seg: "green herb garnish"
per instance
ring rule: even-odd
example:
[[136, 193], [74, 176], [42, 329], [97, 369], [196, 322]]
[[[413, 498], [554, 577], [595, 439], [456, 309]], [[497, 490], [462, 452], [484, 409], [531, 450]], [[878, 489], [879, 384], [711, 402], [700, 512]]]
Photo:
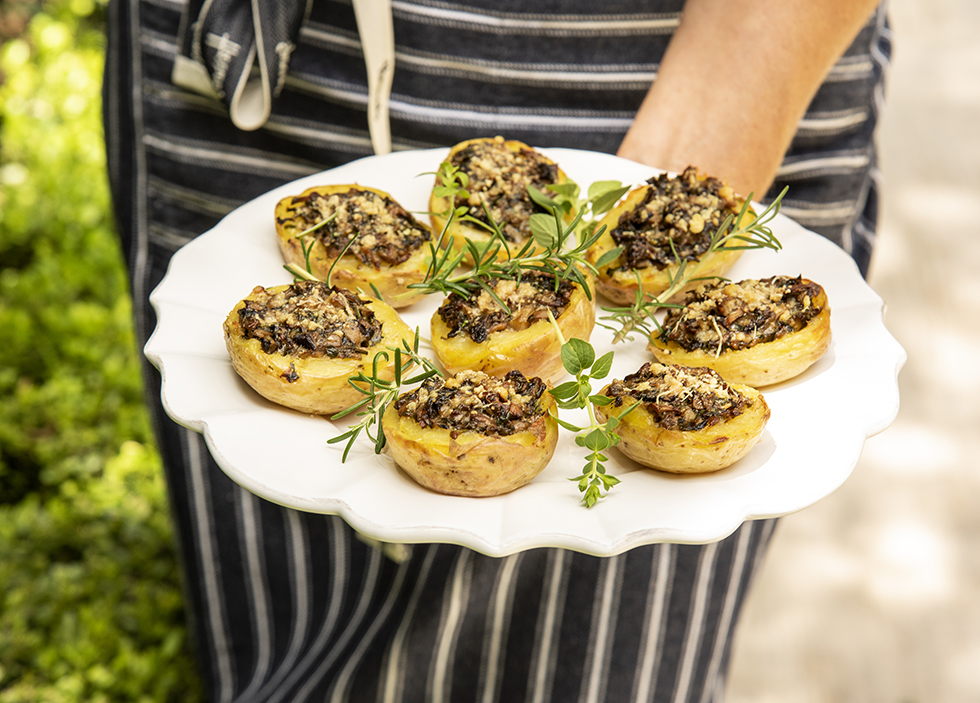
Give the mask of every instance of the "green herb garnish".
[[[328, 440], [328, 445], [347, 441], [342, 459], [344, 463], [354, 443], [363, 430], [375, 445], [375, 453], [380, 453], [387, 444], [382, 425], [381, 419], [389, 404], [398, 398], [402, 386], [418, 383], [432, 376], [443, 374], [433, 362], [419, 353], [420, 335], [417, 328], [412, 344], [403, 339], [401, 347], [390, 347], [376, 353], [372, 361], [371, 375], [366, 375], [363, 371], [348, 379], [348, 383], [366, 397], [351, 406], [333, 415], [330, 419], [338, 419], [356, 411], [361, 420], [350, 426], [346, 432]], [[394, 380], [382, 379], [379, 374], [379, 363], [389, 360], [389, 353], [394, 355]], [[406, 371], [415, 366], [421, 371], [410, 379], [405, 377]]]
[[[586, 252], [598, 239], [602, 232], [595, 232], [595, 218], [609, 209], [628, 188], [612, 180], [593, 184], [586, 199], [579, 199], [579, 185], [567, 180], [564, 184], [548, 185], [548, 194], [532, 186], [528, 190], [531, 199], [549, 212], [531, 214], [529, 225], [532, 235], [517, 252], [513, 250], [484, 203], [488, 223], [469, 216], [464, 206], [438, 214], [447, 221], [436, 242], [430, 242], [430, 264], [423, 281], [408, 286], [429, 293], [458, 294], [468, 297], [484, 289], [507, 314], [510, 310], [485, 282], [489, 279], [518, 280], [529, 271], [554, 275], [557, 284], [568, 279], [583, 287], [590, 301], [593, 296], [586, 272], [596, 275], [599, 267], [608, 264], [620, 254], [618, 249], [608, 253], [594, 265], [586, 260]], [[447, 163], [442, 163], [437, 175], [436, 194], [453, 202], [456, 196], [468, 196], [466, 174]], [[477, 243], [467, 239], [463, 250], [453, 255], [453, 238], [448, 233], [456, 220], [478, 225], [489, 232], [488, 242]], [[470, 269], [458, 271], [465, 260], [471, 261]], [[564, 219], [574, 210], [576, 215], [567, 225]], [[592, 219], [585, 221], [586, 213]]]
[[[691, 283], [696, 281], [717, 279], [717, 276], [699, 277], [698, 271], [707, 256], [718, 251], [764, 249], [780, 250], [782, 246], [768, 225], [779, 212], [781, 201], [788, 190], [788, 186], [771, 202], [761, 214], [746, 218], [739, 227], [729, 230], [736, 218], [741, 223], [747, 214], [752, 195], [747, 198], [737, 216], [728, 215], [714, 233], [708, 249], [696, 262], [680, 261], [676, 272], [670, 273], [670, 281], [666, 290], [655, 296], [645, 294], [640, 282], [633, 304], [628, 306], [602, 309], [610, 315], [600, 318], [599, 325], [615, 332], [613, 339], [614, 343], [632, 339], [632, 332], [639, 332], [648, 337], [659, 329], [659, 323], [653, 316], [659, 309], [678, 306], [667, 302]], [[637, 272], [638, 284], [641, 278]]]
[[576, 338], [565, 340], [554, 318], [549, 317], [561, 343], [561, 358], [565, 369], [576, 379], [560, 384], [549, 391], [555, 399], [558, 407], [564, 409], [588, 409], [590, 424], [582, 427], [569, 423], [553, 415], [562, 427], [576, 433], [575, 444], [590, 450], [581, 474], [569, 479], [578, 483], [579, 492], [583, 493], [582, 502], [588, 507], [592, 507], [616, 485], [620, 483], [620, 479], [607, 473], [605, 463], [608, 458], [603, 452], [617, 445], [621, 439], [615, 431], [620, 421], [632, 408], [619, 417], [611, 416], [603, 423], [599, 422], [595, 414], [594, 405], [609, 405], [613, 399], [601, 394], [593, 394], [591, 380], [605, 378], [611, 370], [614, 354], [611, 350], [597, 359], [594, 348], [586, 341]]
[[[285, 269], [294, 275], [294, 280], [319, 280], [312, 272], [310, 256], [317, 239], [308, 236], [335, 219], [340, 211], [336, 211], [293, 237], [299, 241], [305, 261], [305, 270], [292, 263], [283, 265]], [[351, 239], [341, 256], [348, 250], [356, 237], [356, 233]], [[336, 263], [336, 259], [330, 269], [331, 274]], [[329, 276], [326, 284], [330, 285]]]

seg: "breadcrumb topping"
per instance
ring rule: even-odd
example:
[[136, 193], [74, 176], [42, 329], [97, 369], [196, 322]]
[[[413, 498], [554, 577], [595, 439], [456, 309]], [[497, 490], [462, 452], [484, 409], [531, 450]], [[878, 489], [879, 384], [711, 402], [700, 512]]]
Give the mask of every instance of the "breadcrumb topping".
[[352, 292], [317, 281], [301, 281], [278, 291], [272, 291], [260, 286], [255, 288], [238, 313], [241, 334], [247, 339], [259, 339], [264, 353], [307, 358], [358, 358], [382, 338], [382, 324], [365, 302]]
[[483, 206], [485, 202], [494, 222], [498, 223], [504, 236], [508, 241], [522, 243], [531, 236], [529, 221], [531, 214], [543, 211], [534, 204], [527, 192], [530, 184], [541, 190], [558, 181], [558, 166], [531, 148], [522, 148], [517, 151], [510, 150], [501, 136], [490, 140], [484, 140], [469, 144], [451, 157], [450, 163], [469, 176], [468, 199], [456, 197], [455, 207], [467, 206], [467, 215], [489, 225], [489, 220]]
[[432, 236], [429, 229], [420, 223], [406, 210], [392, 199], [369, 190], [353, 187], [347, 191], [325, 195], [316, 191], [304, 196], [297, 196], [292, 199], [292, 211], [297, 232], [302, 232], [328, 218], [334, 218], [310, 234], [324, 246], [329, 257], [336, 258], [344, 252], [357, 258], [361, 263], [379, 269], [384, 265], [391, 266], [404, 262]]
[[605, 392], [607, 396], [613, 398], [615, 407], [621, 407], [627, 397], [639, 401], [659, 425], [668, 430], [697, 431], [742, 414], [748, 401], [744, 395], [729, 385], [713, 370], [703, 367], [687, 367], [646, 362], [636, 373], [628, 375], [621, 381], [613, 381]]
[[684, 307], [671, 309], [666, 316], [659, 339], [664, 342], [673, 342], [689, 351], [701, 349], [717, 354], [727, 350], [740, 350], [776, 340], [788, 334], [802, 329], [824, 309], [814, 301], [823, 291], [820, 285], [800, 277], [773, 276], [769, 278], [736, 282], [707, 282], [687, 294]]
[[450, 330], [448, 337], [453, 337], [465, 332], [475, 343], [485, 342], [491, 333], [507, 329], [517, 331], [522, 330], [541, 320], [547, 320], [549, 310], [556, 319], [567, 309], [574, 286], [571, 282], [558, 280], [556, 287], [556, 276], [541, 272], [529, 272], [522, 276], [520, 282], [504, 279], [484, 279], [484, 283], [503, 301], [511, 312], [507, 313], [487, 291], [483, 289], [467, 297], [453, 292], [437, 311]]
[[620, 268], [625, 270], [653, 267], [661, 270], [679, 260], [696, 260], [708, 250], [713, 235], [728, 215], [738, 216], [740, 208], [733, 190], [719, 179], [711, 177], [699, 179], [697, 169], [691, 166], [673, 179], [664, 174], [652, 178], [647, 182], [650, 187], [639, 206], [624, 215], [611, 233], [614, 242], [623, 249]]
[[527, 379], [520, 371], [514, 370], [502, 378], [489, 375], [479, 371], [463, 371], [445, 379], [435, 376], [425, 380], [416, 390], [402, 395], [393, 404], [400, 416], [413, 418], [422, 428], [438, 427], [456, 432], [472, 431], [491, 436], [505, 436], [528, 430], [544, 413], [540, 401], [547, 385], [538, 377]]

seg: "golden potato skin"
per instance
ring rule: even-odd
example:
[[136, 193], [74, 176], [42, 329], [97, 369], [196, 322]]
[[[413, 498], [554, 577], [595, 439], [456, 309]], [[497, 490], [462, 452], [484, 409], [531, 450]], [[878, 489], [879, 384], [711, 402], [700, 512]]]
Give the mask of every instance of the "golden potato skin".
[[[247, 339], [242, 335], [238, 312], [245, 304], [243, 299], [231, 311], [223, 324], [224, 339], [234, 369], [255, 391], [272, 402], [304, 413], [328, 415], [343, 410], [365, 397], [348, 384], [348, 379], [362, 372], [371, 375], [373, 355], [388, 346], [400, 346], [402, 338], [412, 343], [415, 334], [401, 319], [392, 307], [381, 301], [370, 299], [368, 305], [382, 323], [382, 339], [359, 358], [299, 358], [278, 354], [268, 354], [264, 352], [258, 339]], [[394, 378], [393, 355], [389, 353], [389, 360], [379, 362], [379, 374], [388, 381]], [[276, 292], [288, 286], [278, 286], [268, 289]], [[293, 383], [287, 380], [291, 375], [296, 377]]]
[[[694, 431], [669, 430], [662, 427], [642, 405], [625, 414], [638, 401], [627, 397], [621, 407], [594, 405], [596, 414], [603, 423], [611, 414], [623, 418], [615, 431], [622, 438], [617, 447], [623, 454], [642, 465], [662, 471], [680, 474], [696, 474], [713, 472], [727, 467], [746, 455], [759, 440], [770, 417], [770, 410], [761, 393], [754, 388], [733, 384], [731, 385], [749, 399], [742, 414], [713, 426]], [[605, 394], [608, 385], [600, 392]]]
[[[512, 370], [519, 370], [527, 377], [535, 376], [552, 383], [565, 374], [560, 355], [561, 344], [550, 322], [546, 320], [536, 322], [523, 330], [502, 330], [492, 333], [485, 342], [476, 343], [466, 333], [449, 338], [449, 328], [436, 310], [431, 319], [431, 343], [436, 356], [449, 374], [465, 370], [475, 370], [500, 377]], [[576, 285], [565, 310], [556, 320], [566, 341], [574, 337], [588, 341], [595, 324], [595, 301], [588, 298], [581, 286]]]
[[[600, 269], [596, 286], [599, 293], [615, 303], [626, 305], [634, 303], [639, 286], [637, 279], [638, 274], [645, 296], [657, 296], [669, 287], [671, 279], [679, 269], [679, 264], [675, 263], [661, 269], [651, 266], [640, 269], [623, 270], [618, 268], [622, 265], [621, 257]], [[605, 253], [617, 247], [611, 232], [618, 227], [621, 219], [627, 216], [641, 204], [652, 186], [641, 185], [628, 193], [626, 197], [603, 217], [596, 228], [606, 227], [600, 237], [587, 252], [586, 257], [593, 266]], [[697, 272], [698, 277], [721, 276], [731, 268], [742, 254], [742, 250], [720, 250], [701, 257]], [[671, 303], [680, 300], [685, 292], [696, 286], [699, 282], [692, 282], [670, 298]], [[752, 217], [754, 212], [750, 207], [744, 217]], [[689, 262], [688, 268], [692, 267], [697, 262]]]
[[558, 423], [549, 411], [555, 404], [554, 398], [547, 391], [540, 399], [545, 413], [526, 431], [507, 436], [488, 436], [472, 431], [462, 431], [453, 439], [450, 430], [439, 428], [422, 428], [413, 418], [400, 416], [391, 403], [382, 417], [382, 425], [393, 459], [415, 481], [426, 488], [447, 495], [475, 497], [488, 497], [507, 493], [527, 484], [546, 467], [553, 455], [558, 442]]
[[[317, 278], [325, 281], [330, 273], [331, 284], [353, 291], [371, 295], [373, 285], [389, 305], [396, 308], [402, 308], [417, 302], [425, 293], [409, 289], [408, 285], [423, 282], [431, 257], [429, 246], [425, 244], [413, 251], [407, 260], [394, 266], [383, 266], [379, 268], [363, 263], [351, 254], [345, 254], [337, 259], [328, 255], [327, 251], [321, 242], [315, 241], [310, 254], [310, 272]], [[391, 199], [390, 194], [374, 188], [351, 184], [337, 185], [317, 186], [304, 191], [298, 196], [289, 196], [280, 200], [275, 209], [277, 237], [280, 250], [286, 263], [295, 265], [306, 271], [306, 261], [300, 240], [295, 237], [300, 233], [290, 212], [294, 199], [306, 197], [315, 192], [324, 196], [355, 191], [368, 191]], [[337, 261], [331, 275], [329, 269]], [[419, 222], [420, 226], [427, 227], [424, 223]]]
[[[455, 219], [443, 238], [444, 245], [452, 238], [451, 248], [455, 255], [465, 251], [465, 239], [471, 240], [475, 243], [489, 242], [491, 235], [488, 229]], [[429, 201], [429, 208], [432, 228], [435, 238], [438, 239], [446, 226], [447, 219], [441, 214], [451, 211], [452, 203], [447, 197], [437, 197], [433, 191]], [[456, 154], [472, 144], [483, 142], [492, 142], [496, 138], [477, 138], [462, 142], [452, 147], [443, 161], [448, 162]], [[533, 148], [522, 142], [514, 140], [502, 141], [507, 149], [515, 153]], [[507, 242], [512, 254], [516, 255], [523, 247], [526, 242]], [[558, 167], [556, 183], [560, 184], [567, 182], [567, 175]], [[544, 250], [532, 240], [528, 251], [529, 255]], [[572, 212], [565, 216], [566, 223], [570, 223], [576, 214]], [[463, 262], [473, 264], [472, 257], [467, 253]]]
[[738, 350], [724, 349], [717, 355], [702, 349], [690, 351], [672, 341], [664, 342], [655, 333], [651, 336], [647, 348], [660, 363], [712, 368], [728, 382], [734, 384], [742, 384], [756, 388], [768, 386], [793, 378], [801, 374], [824, 355], [829, 348], [832, 338], [830, 319], [831, 311], [826, 293], [822, 288], [820, 293], [814, 300], [815, 305], [822, 306], [823, 310], [801, 329], [769, 342]]

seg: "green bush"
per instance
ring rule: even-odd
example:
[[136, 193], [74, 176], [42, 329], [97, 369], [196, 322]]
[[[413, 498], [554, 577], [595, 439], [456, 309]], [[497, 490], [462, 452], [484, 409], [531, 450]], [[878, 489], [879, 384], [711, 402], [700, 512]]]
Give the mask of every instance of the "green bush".
[[47, 701], [203, 701], [188, 647], [179, 579], [160, 464], [145, 410], [125, 275], [110, 210], [101, 127], [100, 95], [103, 43], [99, 22], [105, 0], [68, 0], [43, 4], [23, 35], [0, 46], [0, 335], [0, 689], [0, 703]]

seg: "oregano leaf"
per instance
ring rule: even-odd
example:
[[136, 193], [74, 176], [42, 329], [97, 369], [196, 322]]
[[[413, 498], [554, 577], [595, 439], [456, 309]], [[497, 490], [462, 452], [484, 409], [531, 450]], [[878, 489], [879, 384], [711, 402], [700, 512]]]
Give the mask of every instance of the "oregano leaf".
[[529, 185], [527, 191], [529, 196], [533, 202], [542, 207], [549, 210], [559, 207], [559, 203], [554, 199], [546, 195], [533, 185]]
[[602, 356], [592, 364], [590, 374], [591, 378], [600, 379], [604, 378], [608, 375], [612, 368], [614, 352], [610, 351]]
[[529, 225], [532, 236], [535, 242], [541, 246], [547, 248], [554, 247], [560, 235], [558, 229], [557, 225], [553, 216], [540, 213], [535, 213], [529, 217]]
[[589, 199], [592, 204], [592, 209], [594, 214], [602, 214], [606, 212], [614, 206], [624, 194], [628, 192], [630, 188], [628, 185], [623, 187], [615, 188], [604, 191]]
[[594, 265], [598, 270], [610, 264], [620, 257], [624, 247], [618, 246], [603, 253]]
[[561, 358], [564, 366], [569, 373], [576, 376], [584, 370], [589, 369], [592, 365], [595, 359], [595, 352], [591, 345], [583, 340], [576, 338], [571, 338], [561, 347]]

